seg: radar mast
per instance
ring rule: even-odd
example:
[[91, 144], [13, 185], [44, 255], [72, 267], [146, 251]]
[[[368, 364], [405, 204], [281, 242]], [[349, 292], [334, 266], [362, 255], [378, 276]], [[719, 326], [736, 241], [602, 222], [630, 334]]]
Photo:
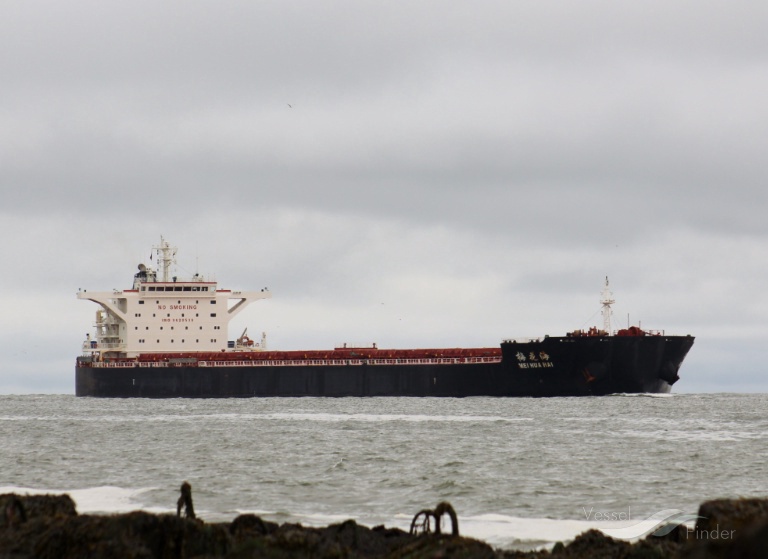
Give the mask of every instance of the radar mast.
[[178, 247], [171, 247], [167, 241], [161, 236], [161, 242], [159, 246], [153, 247], [158, 256], [158, 263], [161, 272], [162, 282], [169, 282], [169, 276], [171, 265], [175, 263], [175, 255]]

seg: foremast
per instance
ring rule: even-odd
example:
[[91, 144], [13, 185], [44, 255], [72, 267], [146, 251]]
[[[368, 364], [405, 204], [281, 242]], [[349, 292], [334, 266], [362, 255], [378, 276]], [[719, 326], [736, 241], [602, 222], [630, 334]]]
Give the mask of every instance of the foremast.
[[612, 312], [611, 305], [615, 303], [612, 293], [609, 288], [609, 281], [606, 275], [605, 284], [601, 296], [602, 314], [604, 327], [603, 328], [608, 335], [611, 335], [612, 330], [611, 321]]

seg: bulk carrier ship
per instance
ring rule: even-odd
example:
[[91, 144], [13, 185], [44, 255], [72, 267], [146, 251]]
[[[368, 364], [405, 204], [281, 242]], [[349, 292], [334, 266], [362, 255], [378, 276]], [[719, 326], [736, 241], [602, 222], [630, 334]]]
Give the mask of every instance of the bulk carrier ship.
[[252, 302], [271, 297], [270, 291], [229, 291], [197, 274], [185, 281], [170, 275], [177, 249], [161, 238], [161, 245], [153, 247], [159, 269], [140, 264], [131, 289], [98, 292], [78, 291], [77, 298], [97, 303], [94, 337], [88, 334], [76, 363], [76, 395], [100, 397], [191, 398], [292, 396], [393, 396], [448, 397], [488, 396], [511, 397], [582, 396], [622, 393], [666, 393], [678, 379], [678, 370], [693, 343], [693, 336], [672, 336], [660, 331], [647, 331], [635, 326], [611, 332], [610, 320], [612, 303], [607, 277], [601, 300], [604, 327], [573, 331], [563, 336], [503, 340], [497, 348], [395, 349], [342, 346], [330, 350], [268, 351], [263, 334], [259, 340], [248, 339], [247, 330], [236, 340], [228, 340], [228, 322]]

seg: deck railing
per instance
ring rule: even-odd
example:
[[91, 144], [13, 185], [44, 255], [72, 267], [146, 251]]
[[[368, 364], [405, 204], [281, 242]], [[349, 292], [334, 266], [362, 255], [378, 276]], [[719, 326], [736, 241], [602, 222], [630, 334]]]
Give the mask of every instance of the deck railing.
[[126, 361], [80, 362], [78, 366], [101, 368], [130, 368], [139, 367], [143, 368], [170, 367], [285, 367], [308, 366], [352, 366], [371, 365], [375, 366], [388, 365], [430, 365], [494, 363], [501, 363], [501, 355], [491, 357], [457, 357], [453, 358], [377, 359], [318, 359], [284, 360], [232, 360], [200, 361], [189, 363], [173, 363], [165, 361]]

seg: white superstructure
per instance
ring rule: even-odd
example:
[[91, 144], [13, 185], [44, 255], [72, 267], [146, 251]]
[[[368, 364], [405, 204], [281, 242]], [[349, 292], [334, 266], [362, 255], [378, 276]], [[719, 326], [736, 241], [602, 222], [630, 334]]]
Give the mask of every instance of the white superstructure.
[[176, 247], [171, 247], [161, 236], [161, 245], [153, 247], [159, 267], [159, 271], [140, 263], [131, 289], [99, 292], [78, 291], [77, 298], [92, 301], [102, 306], [96, 313], [95, 338], [88, 335], [83, 345], [83, 354], [98, 359], [109, 357], [134, 357], [142, 353], [164, 353], [263, 349], [263, 336], [260, 344], [254, 344], [243, 335], [235, 344], [228, 344], [228, 322], [249, 304], [257, 300], [272, 297], [266, 287], [260, 291], [235, 291], [218, 289], [216, 281], [207, 281], [198, 274], [185, 281], [171, 275], [171, 267], [175, 262]]

